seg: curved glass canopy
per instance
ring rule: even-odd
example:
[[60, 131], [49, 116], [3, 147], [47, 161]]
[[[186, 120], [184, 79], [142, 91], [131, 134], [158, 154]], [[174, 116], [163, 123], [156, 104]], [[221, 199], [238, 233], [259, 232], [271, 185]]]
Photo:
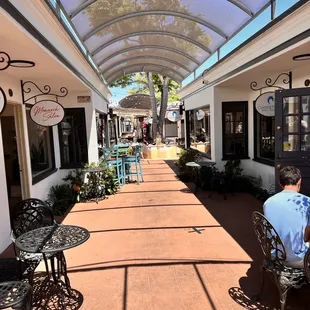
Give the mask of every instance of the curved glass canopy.
[[151, 0], [60, 0], [62, 6], [70, 20], [71, 24], [83, 42], [88, 52], [106, 80], [110, 83], [122, 76], [124, 72], [128, 73], [134, 70], [143, 70], [157, 69], [153, 72], [164, 72], [177, 81], [183, 80], [205, 61], [240, 29], [269, 5], [272, 0]]

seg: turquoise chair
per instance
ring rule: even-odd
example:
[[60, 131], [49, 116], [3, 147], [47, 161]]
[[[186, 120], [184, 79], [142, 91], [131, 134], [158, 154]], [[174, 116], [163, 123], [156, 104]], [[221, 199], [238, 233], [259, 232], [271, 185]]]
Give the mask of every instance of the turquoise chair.
[[125, 178], [123, 170], [123, 162], [121, 157], [119, 157], [119, 150], [116, 146], [115, 148], [103, 148], [103, 154], [102, 158], [105, 163], [106, 163], [108, 167], [115, 168], [116, 172], [116, 176], [115, 180], [119, 181], [119, 185], [123, 185], [125, 182]]
[[[144, 178], [141, 163], [141, 156], [142, 154], [140, 145], [137, 145], [136, 148], [135, 154], [132, 156], [127, 156], [123, 157], [123, 169], [125, 182], [128, 176], [131, 180], [133, 176], [137, 176], [137, 183], [140, 184], [140, 177], [143, 183], [144, 182]], [[134, 173], [131, 166], [135, 165], [135, 171]]]

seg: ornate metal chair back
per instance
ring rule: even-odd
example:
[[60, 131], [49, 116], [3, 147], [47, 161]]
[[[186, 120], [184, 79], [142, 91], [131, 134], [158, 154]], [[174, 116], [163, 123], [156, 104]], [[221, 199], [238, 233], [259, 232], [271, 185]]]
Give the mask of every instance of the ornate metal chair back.
[[286, 252], [282, 241], [280, 237], [272, 225], [265, 216], [260, 213], [256, 211], [253, 214], [252, 218], [254, 226], [254, 230], [258, 241], [260, 245], [264, 255], [266, 259], [275, 263], [282, 264], [282, 262], [286, 260]]
[[309, 248], [304, 258], [304, 268], [307, 279], [310, 284], [310, 248]]
[[22, 234], [40, 227], [49, 226], [54, 224], [54, 216], [52, 211], [50, 207], [44, 202], [38, 199], [26, 199], [17, 204], [13, 210], [11, 217], [11, 226], [13, 233], [13, 237], [16, 238]]

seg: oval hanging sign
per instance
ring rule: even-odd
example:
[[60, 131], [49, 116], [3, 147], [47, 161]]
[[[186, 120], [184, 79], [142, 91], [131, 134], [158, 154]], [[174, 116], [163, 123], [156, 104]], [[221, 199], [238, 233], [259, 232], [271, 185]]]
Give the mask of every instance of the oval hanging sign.
[[200, 109], [196, 111], [196, 118], [198, 121], [203, 119], [205, 115], [205, 112], [202, 110]]
[[30, 111], [30, 116], [33, 121], [37, 124], [41, 126], [45, 126], [47, 127], [54, 126], [61, 122], [63, 120], [64, 116], [64, 109], [61, 104], [55, 101], [51, 100], [45, 100], [37, 102], [35, 105], [33, 105]]
[[0, 86], [0, 115], [3, 112], [7, 103], [6, 95], [5, 94], [2, 88]]
[[180, 120], [181, 118], [179, 111], [171, 111], [167, 113], [167, 119], [171, 121], [172, 122], [176, 122]]
[[257, 97], [255, 104], [256, 109], [261, 115], [268, 116], [270, 117], [275, 115], [275, 92], [266, 92]]

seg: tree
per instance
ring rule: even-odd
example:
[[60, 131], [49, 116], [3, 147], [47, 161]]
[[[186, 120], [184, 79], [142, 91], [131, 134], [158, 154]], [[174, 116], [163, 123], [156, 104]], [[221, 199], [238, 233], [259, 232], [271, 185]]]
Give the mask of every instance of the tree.
[[[163, 140], [163, 129], [164, 121], [168, 103], [168, 101], [178, 101], [177, 91], [179, 90], [179, 84], [167, 77], [154, 73], [149, 72], [145, 73], [132, 74], [125, 76], [114, 82], [111, 86], [114, 87], [126, 87], [136, 83], [137, 87], [130, 88], [128, 91], [129, 94], [146, 94], [150, 95], [152, 113], [153, 121], [152, 128], [153, 126], [153, 138], [157, 138], [156, 137], [158, 133]], [[160, 103], [160, 110], [158, 116], [157, 109], [157, 104], [158, 100]]]

